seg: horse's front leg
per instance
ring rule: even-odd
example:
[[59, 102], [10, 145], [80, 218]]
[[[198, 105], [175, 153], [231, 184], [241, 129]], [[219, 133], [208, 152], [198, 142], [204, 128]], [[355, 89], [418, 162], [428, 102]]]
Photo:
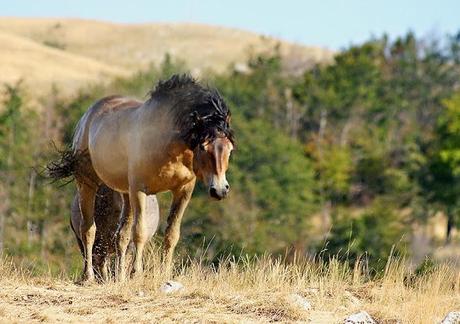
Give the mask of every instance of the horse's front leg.
[[96, 228], [94, 220], [94, 207], [96, 192], [95, 188], [83, 183], [78, 183], [79, 201], [82, 220], [80, 226], [80, 235], [83, 247], [84, 270], [81, 279], [82, 283], [94, 281], [94, 276], [92, 252], [96, 232]]
[[122, 208], [119, 222], [120, 221], [116, 236], [116, 245], [117, 253], [115, 270], [116, 272], [116, 279], [119, 281], [124, 281], [126, 278], [126, 254], [129, 243], [131, 239], [132, 228], [133, 220], [133, 215], [128, 194], [122, 194]]
[[143, 256], [143, 252], [145, 245], [148, 240], [148, 234], [147, 236], [145, 217], [146, 194], [141, 191], [131, 191], [130, 194], [130, 200], [134, 216], [134, 233], [133, 240], [135, 247], [135, 251], [133, 267], [133, 275], [137, 275], [142, 274], [143, 270], [143, 264], [142, 260]]
[[168, 224], [165, 232], [164, 243], [164, 255], [163, 260], [166, 272], [169, 273], [171, 269], [174, 250], [176, 246], [180, 236], [180, 228], [182, 217], [187, 206], [190, 200], [195, 184], [195, 180], [192, 181], [183, 186], [178, 190], [173, 191], [173, 199], [169, 215], [167, 221]]

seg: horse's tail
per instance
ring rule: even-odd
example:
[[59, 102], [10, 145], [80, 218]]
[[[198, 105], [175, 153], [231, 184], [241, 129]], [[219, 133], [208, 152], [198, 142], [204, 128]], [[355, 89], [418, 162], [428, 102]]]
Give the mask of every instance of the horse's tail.
[[57, 160], [49, 162], [45, 169], [47, 178], [48, 176], [54, 182], [68, 178], [68, 182], [72, 182], [81, 168], [80, 169], [81, 163], [87, 154], [87, 150], [79, 150], [82, 146], [80, 142], [84, 140], [84, 125], [87, 119], [88, 111], [87, 111], [78, 122], [75, 128], [71, 147], [62, 151], [56, 148], [60, 156]]
[[47, 176], [53, 180], [53, 182], [65, 179], [69, 179], [68, 183], [74, 180], [74, 179], [79, 173], [81, 169], [81, 165], [87, 157], [88, 155], [87, 151], [81, 151], [72, 149], [68, 149], [60, 152], [60, 158], [47, 164], [46, 168], [46, 172]]

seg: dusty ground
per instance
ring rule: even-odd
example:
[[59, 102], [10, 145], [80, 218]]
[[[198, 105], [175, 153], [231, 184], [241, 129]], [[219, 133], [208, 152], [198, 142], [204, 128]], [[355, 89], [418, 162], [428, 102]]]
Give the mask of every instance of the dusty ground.
[[[192, 322], [272, 322], [343, 323], [344, 318], [353, 313], [365, 310], [380, 323], [438, 323], [449, 311], [460, 310], [460, 273], [453, 268], [444, 265], [426, 275], [407, 281], [407, 270], [399, 263], [391, 264], [383, 278], [371, 281], [357, 271], [352, 272], [337, 263], [319, 265], [310, 262], [294, 265], [288, 265], [266, 258], [258, 261], [228, 261], [218, 270], [195, 263], [179, 269], [173, 278], [184, 284], [185, 290], [171, 294], [160, 292], [159, 288], [167, 278], [159, 275], [155, 268], [148, 270], [144, 279], [131, 280], [123, 284], [108, 283], [103, 285], [79, 286], [68, 279], [30, 276], [4, 262], [0, 269], [0, 322], [10, 323], [49, 322]], [[308, 311], [292, 301], [292, 294], [297, 294], [309, 301], [312, 306]]]
[[[0, 294], [0, 319], [5, 322], [21, 323], [30, 322], [70, 322], [74, 323], [89, 322], [168, 322], [183, 321], [200, 322], [240, 322], [244, 321], [259, 322], [300, 320], [297, 315], [293, 316], [281, 305], [268, 305], [264, 306], [250, 299], [235, 295], [224, 298], [203, 294], [196, 291], [178, 293], [173, 295], [161, 295], [147, 290], [142, 297], [140, 292], [131, 295], [121, 292], [107, 292], [104, 287], [79, 287], [72, 284], [59, 282], [52, 285], [3, 285]], [[331, 312], [315, 311], [305, 315], [304, 320], [310, 319], [317, 323], [321, 319], [326, 323], [331, 323], [340, 319]]]

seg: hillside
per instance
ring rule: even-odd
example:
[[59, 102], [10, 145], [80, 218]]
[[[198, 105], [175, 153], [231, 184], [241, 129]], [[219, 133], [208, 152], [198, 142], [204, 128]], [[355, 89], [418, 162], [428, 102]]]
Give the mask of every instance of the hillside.
[[1, 82], [12, 83], [22, 78], [30, 84], [41, 88], [43, 84], [50, 84], [54, 82], [60, 86], [67, 87], [67, 86], [74, 87], [85, 82], [91, 82], [110, 77], [128, 75], [127, 70], [114, 66], [109, 65], [91, 58], [63, 51], [43, 45], [26, 38], [0, 31], [0, 41], [2, 44], [2, 49], [0, 53]]
[[[0, 53], [0, 82], [12, 82], [23, 77], [27, 84], [39, 83], [40, 87], [49, 86], [53, 83], [66, 87], [82, 85], [89, 81], [108, 80], [115, 76], [122, 76], [148, 67], [150, 63], [158, 64], [167, 54], [184, 61], [197, 75], [209, 68], [221, 72], [231, 63], [243, 63], [251, 51], [259, 52], [273, 47], [279, 41], [245, 31], [221, 27], [193, 24], [123, 24], [75, 19], [59, 19], [11, 18], [1, 17], [0, 22], [0, 39], [2, 46]], [[284, 56], [289, 58], [291, 69], [296, 69], [300, 66], [305, 67], [318, 62], [331, 61], [332, 52], [319, 48], [302, 46], [286, 42], [281, 42], [281, 51]]]

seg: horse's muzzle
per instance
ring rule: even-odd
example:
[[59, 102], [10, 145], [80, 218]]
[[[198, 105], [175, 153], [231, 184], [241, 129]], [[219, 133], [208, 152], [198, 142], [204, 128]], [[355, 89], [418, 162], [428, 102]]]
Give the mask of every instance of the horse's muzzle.
[[224, 198], [228, 195], [229, 190], [229, 186], [227, 184], [226, 187], [220, 190], [218, 190], [214, 187], [211, 187], [209, 190], [209, 195], [214, 198], [218, 200], [220, 200]]

